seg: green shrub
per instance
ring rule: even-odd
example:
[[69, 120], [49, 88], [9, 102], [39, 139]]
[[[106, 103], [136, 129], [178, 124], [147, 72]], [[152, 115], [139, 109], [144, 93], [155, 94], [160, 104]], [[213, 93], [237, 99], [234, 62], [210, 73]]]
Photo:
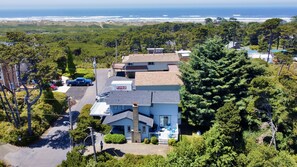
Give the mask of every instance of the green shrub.
[[124, 135], [120, 134], [108, 134], [104, 136], [104, 139], [105, 143], [108, 143], [121, 144], [126, 142], [126, 139]]
[[150, 142], [151, 141], [147, 138], [145, 138], [144, 141], [145, 144], [149, 144]]
[[93, 82], [95, 79], [95, 77], [93, 73], [87, 73], [89, 74], [85, 74], [83, 77], [87, 79], [91, 79]]
[[252, 50], [258, 50], [259, 48], [259, 46], [257, 45], [251, 45], [250, 48]]
[[158, 144], [158, 140], [157, 137], [153, 136], [152, 138], [151, 136], [151, 143], [155, 145]]
[[82, 167], [87, 166], [87, 158], [85, 156], [81, 155], [80, 150], [82, 150], [82, 147], [74, 147], [72, 151], [68, 152], [66, 156], [67, 158], [67, 159], [62, 161], [62, 164], [59, 165], [59, 167], [71, 167], [75, 166], [78, 167]]
[[81, 110], [80, 114], [78, 117], [77, 124], [77, 128], [73, 129], [75, 130], [70, 131], [70, 134], [73, 138], [74, 142], [78, 143], [83, 142], [83, 140], [87, 137], [89, 132], [88, 127], [92, 127], [95, 131], [104, 131], [104, 127], [100, 126], [102, 125], [100, 119], [96, 119], [89, 115], [90, 110], [92, 106], [91, 104], [86, 104]]
[[70, 73], [63, 73], [63, 76], [70, 78], [71, 77]]
[[100, 132], [104, 134], [106, 134], [110, 133], [110, 132], [112, 128], [110, 125], [105, 124], [101, 124], [101, 127]]
[[93, 80], [95, 79], [94, 73], [93, 69], [89, 69], [77, 68], [77, 71], [75, 75], [75, 79], [77, 77], [82, 77]]
[[5, 162], [1, 160], [0, 161], [0, 167], [6, 167], [7, 166]]
[[104, 136], [104, 142], [107, 143], [112, 143], [112, 134], [108, 134]]
[[176, 146], [177, 142], [175, 139], [171, 138], [168, 140], [168, 145], [172, 146]]

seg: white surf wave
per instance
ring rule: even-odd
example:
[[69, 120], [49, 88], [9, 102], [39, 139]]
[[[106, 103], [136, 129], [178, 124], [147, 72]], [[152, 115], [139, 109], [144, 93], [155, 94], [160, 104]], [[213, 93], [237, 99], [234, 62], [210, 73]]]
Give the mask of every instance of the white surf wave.
[[[6, 18], [0, 18], [0, 21], [3, 22], [11, 21], [26, 22], [36, 21], [37, 22], [43, 21], [64, 22], [201, 22], [199, 23], [204, 22], [206, 18], [210, 18], [214, 20], [217, 18], [215, 17], [200, 17], [199, 15], [195, 15], [176, 17], [163, 17], [165, 16], [157, 17], [140, 17], [131, 15], [127, 17], [119, 16], [82, 16], [78, 17], [68, 16], [50, 16], [28, 17]], [[268, 19], [271, 19], [269, 18], [253, 18], [237, 17], [235, 18], [239, 21], [246, 22], [263, 22]], [[286, 21], [290, 21], [290, 18], [285, 17], [287, 18], [280, 18]], [[224, 19], [228, 19], [230, 18], [226, 18]]]

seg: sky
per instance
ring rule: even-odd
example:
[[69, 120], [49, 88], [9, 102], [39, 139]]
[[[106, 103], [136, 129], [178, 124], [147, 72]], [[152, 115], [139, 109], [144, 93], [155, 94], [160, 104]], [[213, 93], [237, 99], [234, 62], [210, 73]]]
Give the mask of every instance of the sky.
[[252, 7], [275, 6], [292, 6], [297, 7], [297, 0], [0, 0], [0, 8], [5, 9], [10, 8], [102, 8], [107, 7], [105, 8], [120, 7], [177, 7], [181, 6], [188, 7], [201, 7], [206, 6], [219, 7], [223, 6], [232, 7], [236, 6], [249, 7], [254, 6]]

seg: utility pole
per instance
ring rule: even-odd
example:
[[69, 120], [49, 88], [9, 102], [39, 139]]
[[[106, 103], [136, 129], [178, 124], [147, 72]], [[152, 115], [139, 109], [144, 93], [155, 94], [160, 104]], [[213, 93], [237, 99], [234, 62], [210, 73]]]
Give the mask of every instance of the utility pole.
[[[69, 95], [67, 99], [68, 103], [68, 107], [69, 111], [68, 109], [69, 114], [69, 118], [70, 130], [73, 130], [72, 119], [71, 103], [71, 98]], [[70, 146], [72, 149], [73, 144], [71, 135], [69, 133], [70, 141]]]
[[70, 130], [73, 130], [72, 120], [72, 116], [71, 105], [71, 98], [69, 95], [67, 101], [68, 99], [69, 116]]
[[93, 130], [92, 127], [88, 127], [90, 130], [90, 134], [92, 142], [94, 154], [94, 158], [97, 163], [96, 151], [94, 138], [93, 134]]
[[96, 68], [97, 70], [96, 58], [93, 59], [93, 64], [95, 76], [95, 83], [96, 93], [96, 97], [98, 94], [97, 81], [97, 72]]
[[117, 41], [118, 40], [115, 41], [116, 47], [116, 62], [117, 64], [118, 54], [118, 50], [117, 45], [118, 47]]

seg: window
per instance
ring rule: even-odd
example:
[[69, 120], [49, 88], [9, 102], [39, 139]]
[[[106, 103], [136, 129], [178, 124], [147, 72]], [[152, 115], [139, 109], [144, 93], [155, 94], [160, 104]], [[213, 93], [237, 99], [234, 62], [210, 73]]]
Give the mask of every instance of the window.
[[128, 66], [132, 66], [134, 64], [132, 63], [128, 63]]
[[148, 65], [154, 65], [154, 62], [148, 62]]
[[170, 116], [160, 116], [160, 127], [166, 127], [171, 126], [171, 121]]
[[128, 126], [127, 129], [128, 133], [131, 133], [131, 126]]
[[146, 126], [142, 126], [142, 133], [146, 133]]

